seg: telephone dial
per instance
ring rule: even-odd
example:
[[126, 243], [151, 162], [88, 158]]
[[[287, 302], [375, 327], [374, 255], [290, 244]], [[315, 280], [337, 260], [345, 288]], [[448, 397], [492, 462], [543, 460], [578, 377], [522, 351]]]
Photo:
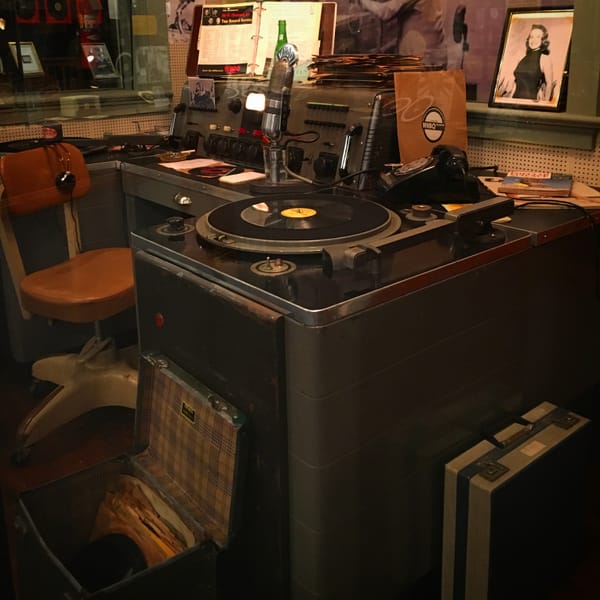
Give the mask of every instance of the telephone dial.
[[433, 150], [431, 155], [419, 158], [413, 161], [392, 166], [389, 170], [381, 172], [377, 186], [379, 194], [383, 196], [384, 202], [393, 206], [400, 204], [420, 204], [471, 203], [480, 200], [478, 179], [468, 174], [469, 166], [465, 152], [456, 146], [444, 145], [438, 145]]

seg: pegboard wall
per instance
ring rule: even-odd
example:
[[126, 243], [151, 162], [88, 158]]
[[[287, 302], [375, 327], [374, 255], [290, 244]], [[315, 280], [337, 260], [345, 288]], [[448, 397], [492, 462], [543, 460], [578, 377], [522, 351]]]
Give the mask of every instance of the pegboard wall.
[[[600, 142], [597, 140], [595, 149], [590, 151], [515, 143], [509, 143], [477, 138], [469, 138], [468, 158], [471, 166], [497, 166], [500, 172], [518, 168], [524, 170], [551, 171], [571, 173], [575, 179], [594, 186], [600, 186]], [[68, 120], [63, 123], [64, 136], [101, 138], [106, 134], [119, 134], [168, 131], [171, 118], [171, 112], [97, 120]], [[186, 79], [186, 66], [188, 47], [187, 43], [171, 43], [169, 47], [170, 53], [171, 85], [174, 105], [179, 102], [182, 87]], [[41, 125], [6, 126], [0, 129], [0, 141], [40, 137], [41, 133]]]
[[470, 167], [482, 167], [497, 166], [500, 172], [515, 170], [547, 171], [573, 174], [574, 179], [593, 186], [600, 186], [600, 146], [597, 139], [595, 151], [579, 150], [561, 147], [541, 146], [522, 143], [510, 143], [474, 138], [469, 138], [468, 156]]

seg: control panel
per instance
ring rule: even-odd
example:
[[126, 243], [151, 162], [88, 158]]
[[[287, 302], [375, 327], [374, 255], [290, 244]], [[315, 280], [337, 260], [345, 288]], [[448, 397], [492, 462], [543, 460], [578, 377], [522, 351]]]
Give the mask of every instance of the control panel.
[[[288, 167], [293, 171], [316, 182], [327, 184], [343, 180], [344, 184], [360, 190], [373, 187], [378, 172], [387, 162], [398, 162], [398, 149], [396, 129], [395, 96], [392, 89], [299, 83], [292, 87], [288, 120], [288, 135], [285, 136]], [[264, 168], [263, 158], [262, 111], [253, 107], [253, 100], [265, 96], [268, 86], [268, 80], [215, 80], [215, 104], [213, 109], [205, 110], [190, 106], [188, 86], [183, 87], [181, 102], [177, 107], [173, 127], [173, 136], [187, 148], [195, 148], [199, 155], [216, 158], [241, 166], [260, 170]]]

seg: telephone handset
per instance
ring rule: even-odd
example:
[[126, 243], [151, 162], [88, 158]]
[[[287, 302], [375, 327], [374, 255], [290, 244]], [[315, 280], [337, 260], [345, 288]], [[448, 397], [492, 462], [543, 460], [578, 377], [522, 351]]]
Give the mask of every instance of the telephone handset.
[[480, 199], [477, 179], [468, 174], [469, 166], [465, 152], [456, 146], [446, 145], [439, 145], [433, 148], [431, 155], [419, 158], [410, 162], [394, 166], [388, 171], [381, 173], [378, 187], [387, 202], [393, 205], [403, 204], [444, 203], [455, 202], [468, 203], [475, 202]]

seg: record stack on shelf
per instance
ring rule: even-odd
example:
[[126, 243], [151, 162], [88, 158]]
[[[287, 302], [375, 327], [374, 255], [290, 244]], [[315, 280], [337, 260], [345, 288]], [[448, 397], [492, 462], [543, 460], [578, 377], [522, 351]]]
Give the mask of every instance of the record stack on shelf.
[[393, 74], [398, 71], [431, 70], [432, 67], [424, 66], [421, 57], [409, 55], [385, 54], [336, 54], [332, 55], [321, 55], [313, 57], [313, 61], [309, 67], [311, 74], [309, 78], [319, 84], [385, 86], [393, 85]]

